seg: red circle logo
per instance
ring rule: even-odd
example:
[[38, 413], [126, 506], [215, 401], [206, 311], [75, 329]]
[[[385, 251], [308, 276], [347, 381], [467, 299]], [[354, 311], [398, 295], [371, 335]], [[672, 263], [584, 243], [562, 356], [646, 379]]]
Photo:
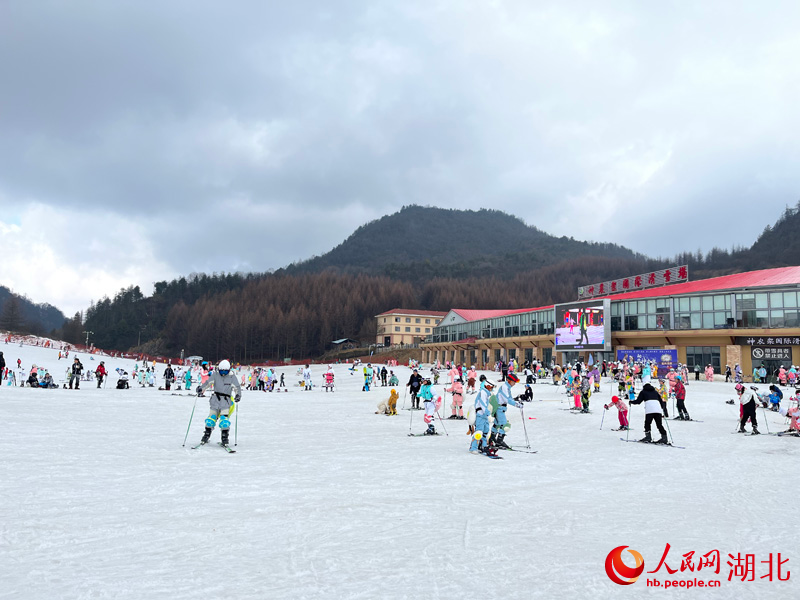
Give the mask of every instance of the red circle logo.
[[628, 553], [632, 555], [636, 563], [635, 567], [632, 568], [625, 565], [622, 560], [622, 551], [629, 547], [624, 545], [613, 549], [607, 556], [605, 563], [605, 569], [608, 576], [614, 583], [621, 585], [629, 585], [635, 583], [643, 572], [644, 568], [644, 560], [640, 553], [632, 549], [628, 549]]

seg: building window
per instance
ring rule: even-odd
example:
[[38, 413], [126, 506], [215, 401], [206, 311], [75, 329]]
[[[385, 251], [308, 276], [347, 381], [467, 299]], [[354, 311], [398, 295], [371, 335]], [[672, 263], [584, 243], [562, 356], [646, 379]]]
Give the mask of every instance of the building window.
[[394, 321], [397, 323], [400, 323], [401, 322], [401, 318], [399, 317], [395, 317]]
[[430, 324], [430, 319], [425, 319], [425, 324]]
[[399, 332], [402, 330], [400, 329], [402, 328], [398, 327], [393, 328], [395, 329], [395, 332]]
[[435, 325], [438, 325], [440, 321], [441, 320], [437, 319], [435, 321]]
[[430, 333], [430, 328], [425, 328], [425, 333]]
[[405, 319], [406, 324], [407, 323], [411, 323], [411, 318], [407, 317]]
[[405, 327], [405, 332], [409, 332], [410, 334], [411, 330], [411, 327]]
[[421, 323], [421, 319], [420, 318], [416, 318], [415, 321], [415, 323]]
[[691, 372], [694, 370], [695, 365], [699, 366], [701, 370], [705, 369], [708, 364], [711, 364], [717, 374], [721, 373], [720, 366], [720, 346], [700, 346], [694, 347], [686, 346], [687, 366]]
[[415, 333], [420, 333], [421, 331], [422, 330], [418, 327], [415, 328]]

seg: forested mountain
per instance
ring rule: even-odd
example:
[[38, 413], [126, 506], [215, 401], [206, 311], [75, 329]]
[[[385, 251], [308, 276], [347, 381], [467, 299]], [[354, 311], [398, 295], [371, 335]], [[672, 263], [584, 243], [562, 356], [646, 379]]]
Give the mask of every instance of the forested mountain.
[[360, 227], [342, 243], [324, 255], [291, 265], [283, 271], [288, 274], [315, 273], [333, 269], [345, 273], [364, 273], [421, 282], [437, 277], [471, 277], [479, 270], [489, 270], [495, 277], [513, 278], [521, 269], [539, 268], [583, 256], [594, 256], [628, 259], [642, 259], [646, 258], [618, 245], [578, 241], [568, 237], [555, 237], [525, 223], [516, 217], [497, 210], [482, 209], [478, 211], [447, 209], [412, 205]]
[[37, 304], [26, 297], [15, 294], [5, 287], [0, 285], [0, 330], [41, 335], [62, 327], [65, 321], [65, 317], [59, 309], [47, 303]]
[[271, 274], [194, 275], [169, 282], [157, 282], [153, 296], [145, 298], [137, 286], [122, 290], [112, 299], [105, 298], [87, 310], [84, 324], [77, 314], [64, 328], [65, 339], [78, 342], [81, 330], [92, 330], [96, 345], [110, 349], [128, 349], [140, 343], [150, 351], [176, 356], [183, 350], [215, 360], [224, 357], [240, 362], [289, 357], [302, 358], [321, 355], [335, 338], [375, 339], [375, 315], [390, 308], [403, 307], [445, 311], [453, 307], [480, 308], [528, 308], [575, 299], [577, 286], [677, 264], [689, 264], [692, 280], [738, 271], [800, 263], [800, 245], [793, 234], [800, 222], [800, 207], [787, 209], [775, 225], [765, 230], [752, 248], [714, 249], [706, 255], [688, 252], [669, 259], [644, 257], [620, 246], [583, 242], [550, 236], [498, 211], [457, 211], [413, 206], [364, 226], [329, 253]]

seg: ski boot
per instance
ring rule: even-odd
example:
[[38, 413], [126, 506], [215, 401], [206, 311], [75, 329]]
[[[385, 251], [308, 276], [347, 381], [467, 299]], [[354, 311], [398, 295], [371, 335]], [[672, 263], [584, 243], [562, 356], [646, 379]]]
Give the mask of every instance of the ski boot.
[[213, 429], [208, 427], [206, 427], [203, 435], [201, 439], [201, 443], [204, 444], [208, 442], [213, 431]]
[[649, 432], [645, 432], [645, 437], [638, 441], [644, 443], [648, 443], [652, 442], [651, 435], [651, 433]]
[[489, 456], [496, 456], [498, 450], [497, 446], [496, 446], [489, 444], [481, 448], [481, 452]]
[[753, 429], [751, 435], [760, 435], [760, 433], [755, 425], [754, 427], [753, 425]]
[[229, 431], [228, 429], [225, 429], [221, 430], [221, 442], [223, 446], [228, 446], [229, 444]]
[[684, 415], [684, 420], [688, 421], [692, 421], [692, 420], [689, 415], [688, 412], [685, 412]]
[[740, 425], [738, 431], [735, 433], [745, 434], [746, 432], [746, 431], [743, 425]]
[[668, 441], [666, 433], [662, 434], [660, 439], [655, 442], [656, 444], [660, 444], [669, 445], [669, 441]]
[[435, 427], [433, 425], [429, 425], [427, 430], [424, 433], [424, 435], [436, 435]]
[[498, 434], [496, 442], [496, 446], [501, 449], [510, 449], [511, 447], [506, 444], [504, 440], [505, 436], [505, 434]]

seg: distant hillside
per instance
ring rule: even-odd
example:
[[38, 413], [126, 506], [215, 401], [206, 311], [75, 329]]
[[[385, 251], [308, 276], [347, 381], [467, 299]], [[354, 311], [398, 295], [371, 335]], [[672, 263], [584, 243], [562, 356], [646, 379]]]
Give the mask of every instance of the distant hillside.
[[43, 335], [61, 327], [65, 321], [65, 317], [59, 309], [47, 303], [37, 304], [25, 297], [15, 294], [5, 287], [0, 285], [0, 329], [17, 332]]
[[375, 314], [394, 307], [445, 310], [455, 307], [482, 309], [501, 307], [524, 308], [574, 300], [579, 285], [635, 274], [674, 264], [689, 264], [692, 281], [736, 271], [800, 264], [800, 244], [794, 234], [800, 224], [800, 205], [786, 210], [773, 227], [767, 227], [752, 248], [714, 249], [706, 254], [688, 252], [669, 259], [650, 259], [620, 246], [579, 241], [551, 236], [499, 211], [460, 211], [412, 206], [361, 227], [344, 242], [326, 254], [269, 274], [232, 274], [196, 275], [167, 282], [156, 282], [154, 295], [145, 298], [137, 286], [123, 289], [113, 299], [105, 298], [87, 309], [85, 325], [73, 319], [63, 332], [66, 340], [79, 342], [82, 329], [93, 330], [98, 346], [124, 350], [140, 342], [152, 352], [176, 356], [182, 350], [214, 360], [224, 357], [243, 362], [290, 357], [303, 358], [323, 355], [333, 339], [348, 337], [366, 340], [375, 339]]
[[438, 277], [471, 277], [478, 271], [485, 271], [499, 278], [510, 278], [518, 274], [521, 268], [534, 269], [580, 257], [599, 257], [642, 260], [646, 258], [622, 246], [580, 241], [565, 237], [555, 237], [525, 223], [514, 216], [495, 210], [457, 210], [411, 205], [397, 212], [361, 226], [343, 242], [326, 254], [286, 267], [286, 274], [315, 273], [330, 269], [345, 273], [366, 273], [419, 282]]

